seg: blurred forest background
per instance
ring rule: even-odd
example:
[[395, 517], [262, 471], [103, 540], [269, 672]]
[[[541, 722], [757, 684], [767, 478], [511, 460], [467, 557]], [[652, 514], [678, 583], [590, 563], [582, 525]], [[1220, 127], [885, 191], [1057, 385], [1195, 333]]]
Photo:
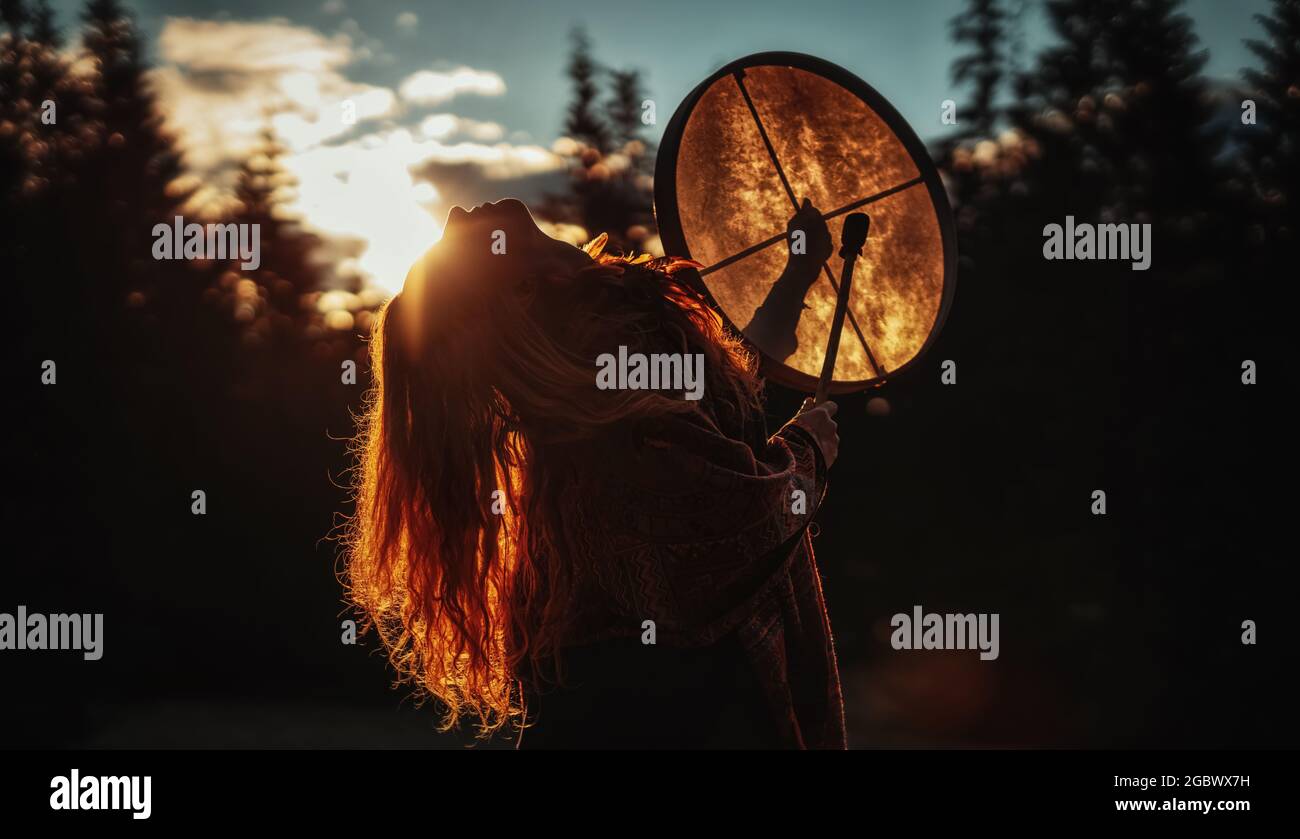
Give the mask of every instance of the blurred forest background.
[[[1018, 54], [1010, 33], [1024, 4], [971, 0], [949, 34], [963, 49], [952, 70], [960, 123], [931, 149], [950, 186], [962, 254], [955, 306], [924, 370], [881, 388], [890, 414], [866, 411], [867, 394], [841, 402], [842, 449], [816, 539], [845, 682], [851, 740], [857, 746], [1295, 746], [1279, 682], [1286, 563], [1271, 538], [1286, 513], [1267, 465], [1282, 457], [1280, 422], [1241, 381], [1242, 361], [1256, 360], [1265, 389], [1283, 379], [1283, 287], [1296, 280], [1293, 253], [1300, 228], [1300, 2], [1275, 0], [1250, 46], [1257, 61], [1229, 86], [1201, 75], [1205, 54], [1178, 0], [1047, 0], [1055, 43], [1035, 55]], [[142, 35], [118, 0], [90, 0], [78, 20], [56, 20], [46, 4], [0, 1], [0, 243], [8, 319], [19, 353], [5, 368], [9, 483], [0, 610], [106, 612], [106, 657], [91, 664], [67, 654], [3, 655], [0, 743], [32, 746], [457, 745], [465, 738], [434, 733], [435, 715], [402, 700], [368, 637], [354, 648], [340, 643], [342, 608], [330, 531], [347, 508], [347, 440], [366, 385], [366, 332], [383, 295], [362, 285], [326, 287], [318, 242], [283, 206], [292, 189], [273, 133], [241, 167], [231, 221], [261, 224], [262, 266], [153, 260], [151, 227], [176, 215], [194, 185], [151, 91]], [[607, 230], [619, 248], [653, 247], [653, 149], [642, 134], [640, 74], [603, 66], [580, 30], [564, 56], [573, 93], [566, 121], [569, 185], [534, 211], [589, 236]], [[932, 611], [1000, 612], [1002, 657], [992, 664], [965, 653], [896, 654], [888, 646], [888, 617], [917, 603]], [[1045, 262], [1042, 226], [1075, 219], [1153, 225], [1152, 268], [1134, 273], [1126, 262]], [[771, 387], [772, 422], [784, 420], [802, 396]], [[1259, 647], [1240, 645], [1243, 619], [1262, 626]], [[958, 361], [958, 386], [939, 384], [940, 360]], [[1090, 515], [1092, 490], [1108, 490], [1109, 515]], [[208, 515], [190, 515], [192, 490], [207, 492]], [[58, 386], [41, 385], [41, 363], [56, 361]], [[343, 384], [339, 365], [356, 360], [358, 384]], [[45, 101], [57, 103], [57, 123], [42, 121]], [[1243, 100], [1254, 102], [1256, 121], [1243, 124]]]

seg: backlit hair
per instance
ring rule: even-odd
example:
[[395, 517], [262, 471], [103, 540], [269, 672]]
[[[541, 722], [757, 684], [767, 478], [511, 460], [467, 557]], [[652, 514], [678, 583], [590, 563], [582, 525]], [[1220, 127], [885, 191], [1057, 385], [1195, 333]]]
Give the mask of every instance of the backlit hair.
[[347, 523], [343, 578], [351, 602], [382, 641], [400, 679], [442, 703], [447, 729], [470, 717], [483, 737], [524, 720], [520, 673], [555, 659], [564, 641], [574, 584], [594, 561], [561, 525], [559, 499], [566, 479], [553, 468], [553, 446], [592, 437], [610, 424], [698, 409], [700, 404], [651, 390], [599, 390], [595, 385], [595, 355], [617, 345], [704, 354], [706, 395], [713, 410], [755, 411], [760, 397], [754, 357], [689, 285], [675, 276], [689, 261], [603, 254], [604, 236], [585, 246], [594, 262], [566, 278], [521, 277], [493, 285], [423, 261], [414, 267], [405, 287], [380, 312], [371, 343], [373, 381], [355, 443], [355, 514]]

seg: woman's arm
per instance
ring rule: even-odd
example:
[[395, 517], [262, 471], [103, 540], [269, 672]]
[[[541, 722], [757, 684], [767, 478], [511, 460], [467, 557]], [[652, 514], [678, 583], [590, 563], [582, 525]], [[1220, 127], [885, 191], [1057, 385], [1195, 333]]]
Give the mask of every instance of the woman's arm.
[[767, 355], [777, 360], [787, 359], [798, 350], [797, 328], [803, 312], [805, 297], [833, 250], [830, 234], [819, 210], [806, 199], [787, 226], [788, 258], [784, 270], [769, 289], [764, 299], [742, 331], [748, 339]]

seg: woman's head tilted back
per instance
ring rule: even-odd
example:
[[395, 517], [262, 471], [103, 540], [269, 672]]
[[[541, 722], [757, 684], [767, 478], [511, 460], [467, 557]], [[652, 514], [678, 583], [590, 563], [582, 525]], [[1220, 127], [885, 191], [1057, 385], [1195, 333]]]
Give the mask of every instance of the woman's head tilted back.
[[563, 640], [573, 582], [591, 560], [560, 526], [558, 452], [599, 436], [617, 424], [700, 407], [676, 394], [647, 390], [601, 390], [596, 385], [596, 356], [619, 349], [703, 354], [706, 398], [714, 409], [747, 413], [758, 404], [752, 358], [695, 293], [672, 277], [682, 261], [615, 258], [601, 253], [603, 238], [583, 250], [545, 236], [519, 201], [507, 200], [470, 210], [452, 209], [442, 240], [419, 259], [379, 317], [371, 346], [373, 383], [357, 443], [356, 512], [348, 527], [346, 581], [352, 600], [376, 629], [400, 675], [445, 704], [447, 726], [471, 714], [485, 733], [521, 719], [517, 682], [521, 667], [554, 656]]

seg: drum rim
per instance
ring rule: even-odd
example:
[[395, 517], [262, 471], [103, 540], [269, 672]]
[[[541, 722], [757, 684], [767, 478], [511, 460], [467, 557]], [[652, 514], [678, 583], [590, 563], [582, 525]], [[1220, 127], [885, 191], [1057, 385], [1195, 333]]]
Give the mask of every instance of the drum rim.
[[[829, 80], [855, 95], [876, 113], [899, 139], [916, 166], [929, 194], [939, 224], [943, 255], [943, 278], [939, 309], [927, 338], [913, 356], [900, 367], [870, 379], [832, 381], [829, 391], [833, 394], [855, 393], [882, 384], [912, 367], [927, 353], [941, 332], [955, 297], [957, 273], [957, 251], [955, 223], [942, 178], [927, 149], [910, 126], [886, 99], [862, 79], [837, 64], [807, 54], [782, 51], [768, 51], [749, 55], [728, 63], [699, 83], [680, 103], [666, 128], [657, 153], [654, 183], [654, 210], [664, 253], [690, 259], [678, 211], [676, 184], [676, 163], [685, 126], [699, 100], [712, 85], [739, 70], [767, 66], [791, 67], [813, 73]], [[762, 360], [762, 372], [769, 379], [790, 388], [810, 392], [817, 386], [816, 377], [769, 358], [754, 347]], [[701, 276], [694, 269], [687, 269], [691, 281], [703, 293], [709, 304], [736, 334], [744, 337], [740, 329], [719, 305]], [[671, 208], [671, 212], [661, 212], [661, 208]]]

